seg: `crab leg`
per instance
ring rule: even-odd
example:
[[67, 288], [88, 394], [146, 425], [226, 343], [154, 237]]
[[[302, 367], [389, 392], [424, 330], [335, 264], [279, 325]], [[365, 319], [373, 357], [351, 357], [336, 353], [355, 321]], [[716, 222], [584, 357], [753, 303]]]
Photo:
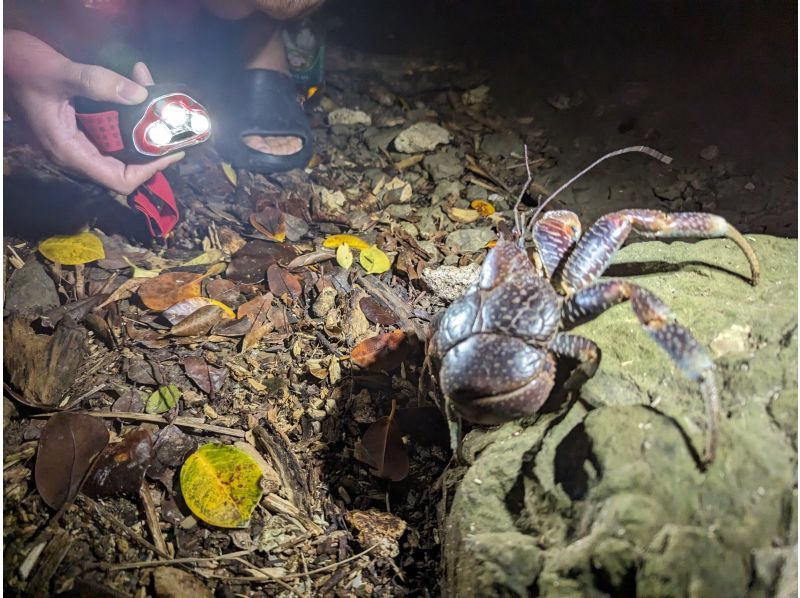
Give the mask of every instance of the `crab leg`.
[[687, 237], [710, 238], [726, 237], [734, 241], [744, 253], [748, 260], [751, 272], [751, 283], [754, 287], [759, 281], [760, 269], [757, 257], [744, 237], [722, 217], [711, 214], [687, 212], [667, 213], [655, 210], [636, 209], [619, 211], [603, 216], [585, 233], [566, 261], [560, 281], [561, 289], [568, 295], [588, 286], [606, 270], [616, 252], [623, 244], [632, 231], [646, 238], [678, 238]]
[[563, 261], [565, 256], [574, 247], [581, 235], [581, 225], [577, 215], [571, 211], [563, 210], [546, 212], [533, 226], [533, 238], [537, 253], [542, 263], [547, 279], [552, 278], [558, 267]]
[[567, 382], [566, 387], [570, 390], [579, 386], [594, 375], [600, 363], [600, 349], [593, 341], [581, 336], [562, 333], [558, 333], [550, 343], [549, 349], [559, 355], [573, 358], [579, 361], [578, 367]]
[[684, 326], [677, 322], [674, 315], [662, 301], [647, 289], [623, 280], [611, 280], [597, 283], [579, 291], [566, 301], [562, 309], [562, 321], [564, 328], [568, 330], [597, 316], [611, 307], [629, 300], [633, 310], [645, 330], [660, 347], [665, 350], [681, 372], [691, 380], [699, 382], [706, 407], [708, 426], [705, 460], [708, 464], [714, 460], [719, 437], [720, 406], [718, 393], [713, 372], [714, 364], [708, 353]]

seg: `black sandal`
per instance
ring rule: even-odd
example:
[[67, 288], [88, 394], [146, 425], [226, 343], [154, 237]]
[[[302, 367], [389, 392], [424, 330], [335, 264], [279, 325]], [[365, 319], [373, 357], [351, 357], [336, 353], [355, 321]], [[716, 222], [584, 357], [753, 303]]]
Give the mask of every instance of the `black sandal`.
[[[218, 149], [222, 157], [236, 167], [266, 174], [287, 171], [296, 168], [304, 168], [311, 158], [313, 151], [312, 137], [308, 121], [301, 105], [297, 100], [297, 93], [291, 77], [277, 71], [262, 69], [247, 69], [237, 76], [228, 91], [231, 95], [219, 101], [219, 106], [215, 113], [216, 126], [214, 132]], [[298, 152], [288, 155], [277, 155], [256, 150], [245, 144], [243, 138], [249, 135], [299, 137], [304, 144]]]

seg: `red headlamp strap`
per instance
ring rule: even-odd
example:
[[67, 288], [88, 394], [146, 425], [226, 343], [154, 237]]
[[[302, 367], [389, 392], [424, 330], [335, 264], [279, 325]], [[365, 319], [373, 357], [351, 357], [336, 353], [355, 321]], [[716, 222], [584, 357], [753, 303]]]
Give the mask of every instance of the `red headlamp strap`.
[[87, 136], [100, 151], [107, 153], [121, 151], [124, 147], [119, 125], [119, 114], [116, 110], [103, 112], [84, 114], [78, 113], [76, 116]]
[[134, 207], [145, 215], [150, 232], [154, 236], [158, 235], [154, 229], [154, 223], [157, 228], [161, 237], [165, 238], [178, 222], [179, 214], [174, 195], [170, 185], [163, 173], [158, 172], [135, 192], [131, 198]]

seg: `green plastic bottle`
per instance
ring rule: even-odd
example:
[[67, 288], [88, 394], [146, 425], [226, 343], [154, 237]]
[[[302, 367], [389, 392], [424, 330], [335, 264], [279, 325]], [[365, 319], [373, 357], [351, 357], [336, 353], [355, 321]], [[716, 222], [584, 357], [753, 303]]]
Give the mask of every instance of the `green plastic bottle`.
[[315, 103], [319, 102], [324, 83], [325, 36], [323, 30], [312, 23], [309, 18], [298, 22], [287, 25], [282, 32], [288, 60], [290, 74], [293, 78], [298, 89], [308, 103]]

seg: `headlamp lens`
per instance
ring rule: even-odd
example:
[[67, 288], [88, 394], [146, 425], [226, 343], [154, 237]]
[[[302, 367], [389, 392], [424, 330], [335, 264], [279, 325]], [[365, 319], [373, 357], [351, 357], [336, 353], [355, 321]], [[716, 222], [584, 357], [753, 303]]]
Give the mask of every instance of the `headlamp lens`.
[[168, 104], [161, 109], [161, 116], [162, 120], [171, 127], [178, 127], [185, 124], [189, 116], [187, 111], [184, 107], [177, 103], [173, 102]]
[[190, 127], [194, 133], [199, 135], [208, 131], [210, 124], [208, 117], [200, 113], [195, 112], [191, 115], [190, 120]]
[[168, 144], [172, 139], [172, 133], [169, 127], [165, 123], [158, 121], [149, 126], [146, 133], [147, 139], [153, 144], [157, 146], [162, 146]]

